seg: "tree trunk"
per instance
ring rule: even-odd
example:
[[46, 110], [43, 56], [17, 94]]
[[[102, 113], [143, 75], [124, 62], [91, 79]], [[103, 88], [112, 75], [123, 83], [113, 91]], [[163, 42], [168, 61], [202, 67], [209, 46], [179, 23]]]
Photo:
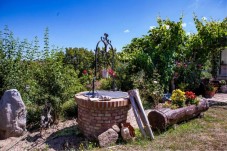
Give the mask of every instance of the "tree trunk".
[[164, 108], [156, 110], [151, 111], [148, 115], [148, 119], [150, 124], [152, 127], [152, 129], [156, 129], [163, 130], [167, 128], [167, 127], [180, 122], [185, 121], [198, 116], [209, 108], [208, 103], [205, 99], [204, 99], [200, 101], [200, 103], [196, 106], [197, 105], [192, 105], [185, 107], [177, 109]]

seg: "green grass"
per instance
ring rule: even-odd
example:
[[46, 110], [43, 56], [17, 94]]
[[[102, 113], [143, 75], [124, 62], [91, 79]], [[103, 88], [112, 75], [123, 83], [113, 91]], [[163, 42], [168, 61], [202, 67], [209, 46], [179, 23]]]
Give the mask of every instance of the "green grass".
[[126, 144], [118, 145], [105, 149], [100, 150], [137, 150], [137, 151], [142, 150], [226, 150], [227, 148], [227, 106], [222, 106], [218, 107], [212, 107], [204, 113], [204, 118], [196, 118], [186, 122], [180, 124], [175, 127], [169, 127], [166, 131], [161, 133], [159, 132], [155, 132], [155, 139], [151, 141], [148, 139], [144, 139], [141, 135], [138, 129], [136, 129], [136, 137], [135, 141]]

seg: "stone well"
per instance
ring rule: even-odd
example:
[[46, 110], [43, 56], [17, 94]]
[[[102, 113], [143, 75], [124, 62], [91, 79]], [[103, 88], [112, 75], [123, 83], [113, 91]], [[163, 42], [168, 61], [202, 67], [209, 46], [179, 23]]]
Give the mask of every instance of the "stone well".
[[132, 107], [131, 106], [127, 93], [125, 93], [126, 95], [122, 97], [116, 97], [112, 97], [112, 99], [108, 101], [90, 101], [89, 97], [85, 95], [86, 93], [87, 92], [82, 92], [75, 95], [75, 99], [77, 103], [78, 107], [78, 118], [77, 120], [79, 128], [87, 138], [92, 139], [97, 139], [98, 135], [99, 135], [107, 130], [116, 124], [120, 127], [121, 122], [126, 122], [128, 110]]

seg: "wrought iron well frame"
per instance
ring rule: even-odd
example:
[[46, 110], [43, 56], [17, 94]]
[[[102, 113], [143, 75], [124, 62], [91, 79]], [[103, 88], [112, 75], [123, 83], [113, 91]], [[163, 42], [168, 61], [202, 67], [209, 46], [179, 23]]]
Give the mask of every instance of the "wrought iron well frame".
[[[108, 38], [108, 34], [106, 33], [104, 33], [104, 37], [101, 37], [101, 40], [98, 41], [96, 45], [95, 54], [95, 67], [94, 76], [92, 82], [92, 95], [94, 98], [95, 90], [95, 81], [97, 76], [97, 72], [98, 58], [99, 53], [101, 52], [105, 59], [107, 59], [106, 57], [109, 52], [112, 51], [112, 59], [111, 63], [112, 63], [111, 67], [114, 72], [114, 65], [115, 59], [114, 61], [115, 55], [115, 50], [114, 50], [110, 40]], [[114, 92], [115, 88], [115, 78], [116, 77], [112, 76], [113, 81], [112, 82], [112, 89]], [[99, 51], [99, 44], [102, 43], [104, 44], [104, 48]]]

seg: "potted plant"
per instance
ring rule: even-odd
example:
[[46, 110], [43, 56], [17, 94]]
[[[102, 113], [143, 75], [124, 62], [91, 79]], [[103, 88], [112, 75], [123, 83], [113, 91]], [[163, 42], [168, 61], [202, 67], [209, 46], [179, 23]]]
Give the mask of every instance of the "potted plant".
[[226, 81], [225, 80], [221, 80], [220, 82], [219, 80], [220, 86], [221, 84], [220, 91], [223, 93], [227, 93], [227, 88]]
[[206, 98], [212, 98], [214, 95], [217, 89], [216, 90], [216, 86], [215, 88], [212, 84], [208, 83], [209, 84], [205, 85], [205, 92], [203, 96]]

